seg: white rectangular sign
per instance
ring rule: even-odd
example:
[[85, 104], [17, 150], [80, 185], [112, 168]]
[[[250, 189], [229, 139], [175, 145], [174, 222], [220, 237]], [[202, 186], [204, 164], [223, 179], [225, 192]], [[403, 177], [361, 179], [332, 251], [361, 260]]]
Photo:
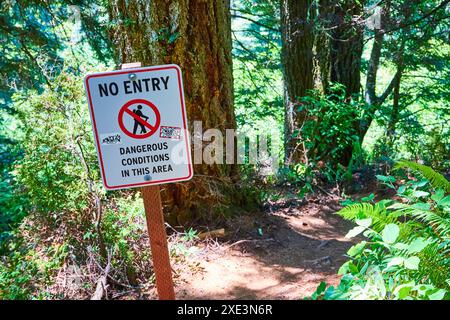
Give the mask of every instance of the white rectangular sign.
[[177, 65], [165, 65], [160, 66], [137, 68], [92, 74], [85, 77], [85, 85], [93, 129], [104, 186], [108, 189], [119, 189], [189, 180], [193, 175], [189, 137], [181, 71]]

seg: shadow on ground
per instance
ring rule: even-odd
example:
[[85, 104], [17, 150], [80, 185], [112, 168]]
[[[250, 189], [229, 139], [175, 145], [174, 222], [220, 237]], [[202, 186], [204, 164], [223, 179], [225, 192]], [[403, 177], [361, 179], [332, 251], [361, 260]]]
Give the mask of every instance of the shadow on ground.
[[229, 235], [220, 246], [210, 250], [207, 254], [195, 258], [200, 264], [202, 271], [191, 273], [186, 270], [181, 272], [176, 288], [178, 299], [300, 299], [313, 293], [321, 281], [336, 285], [339, 281], [337, 270], [347, 260], [344, 255], [353, 243], [344, 237], [352, 225], [333, 213], [340, 208], [337, 199], [321, 197], [305, 203], [270, 208], [265, 212], [250, 216], [242, 216], [230, 221], [226, 228]]

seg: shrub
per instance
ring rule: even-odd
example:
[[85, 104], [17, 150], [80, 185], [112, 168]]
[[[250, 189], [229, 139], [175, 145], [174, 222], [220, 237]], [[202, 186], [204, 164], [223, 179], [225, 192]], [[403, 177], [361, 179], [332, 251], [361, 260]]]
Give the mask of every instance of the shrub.
[[450, 183], [441, 175], [428, 167], [404, 161], [397, 164], [397, 169], [405, 167], [411, 169], [418, 178], [413, 178], [404, 182], [398, 182], [393, 176], [378, 176], [380, 182], [390, 188], [396, 189], [398, 200], [383, 200], [377, 203], [354, 203], [337, 212], [344, 218], [355, 222], [356, 226], [348, 232], [346, 237], [352, 238], [362, 233], [366, 239], [351, 247], [347, 253], [349, 260], [340, 267], [339, 272], [342, 276], [340, 284], [336, 287], [328, 287], [323, 282], [311, 298], [316, 299], [427, 299], [432, 300], [449, 299], [450, 281], [449, 255], [450, 251], [450, 198], [449, 191]]

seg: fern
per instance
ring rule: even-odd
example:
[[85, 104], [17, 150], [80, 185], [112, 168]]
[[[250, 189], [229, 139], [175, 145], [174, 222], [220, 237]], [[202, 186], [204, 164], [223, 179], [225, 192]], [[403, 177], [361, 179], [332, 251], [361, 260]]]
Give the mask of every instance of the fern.
[[345, 219], [349, 220], [353, 220], [368, 218], [372, 218], [372, 227], [375, 231], [379, 232], [383, 229], [385, 225], [395, 222], [399, 215], [395, 213], [391, 214], [386, 211], [385, 201], [381, 201], [373, 205], [369, 203], [363, 203], [353, 204], [345, 207], [336, 213]]
[[437, 189], [441, 188], [445, 190], [446, 193], [450, 193], [450, 182], [441, 174], [435, 171], [430, 167], [410, 161], [400, 161], [395, 164], [395, 169], [402, 168], [409, 168], [414, 171], [420, 174], [429, 181], [433, 188]]
[[355, 204], [349, 205], [337, 212], [337, 213], [345, 219], [350, 220], [360, 219], [365, 218], [369, 216], [376, 215], [380, 214], [380, 212], [385, 211], [385, 207], [379, 206], [379, 204], [373, 205], [369, 203], [359, 203]]
[[433, 229], [440, 237], [450, 239], [450, 219], [439, 215], [433, 212], [415, 210], [411, 212], [411, 215], [420, 220], [431, 226]]
[[[418, 294], [419, 288], [432, 288], [432, 292], [446, 293], [447, 300], [450, 289], [450, 215], [448, 199], [444, 194], [450, 192], [450, 183], [445, 177], [426, 166], [407, 161], [397, 163], [396, 168], [404, 167], [412, 169], [414, 173], [423, 176], [429, 183], [422, 183], [421, 186], [427, 185], [427, 192], [422, 192], [418, 197], [417, 188], [418, 184], [409, 181], [403, 184], [403, 191], [399, 191], [396, 198], [389, 200], [383, 200], [375, 204], [367, 203], [360, 203], [349, 205], [336, 213], [348, 220], [354, 220], [371, 218], [372, 223], [369, 227], [380, 234], [364, 233], [372, 242], [359, 243], [355, 250], [359, 250], [362, 245], [364, 254], [352, 256], [352, 264], [357, 266], [358, 272], [350, 270], [350, 264], [348, 264], [343, 278], [352, 273], [352, 280], [341, 281], [341, 296], [346, 295], [350, 297], [360, 294], [362, 288], [367, 288], [373, 285], [370, 278], [366, 272], [369, 268], [379, 268], [388, 259], [399, 258], [404, 259], [404, 265], [392, 270], [388, 268], [384, 269], [385, 274], [380, 273], [383, 281], [390, 281], [394, 278], [399, 280], [401, 284], [409, 286], [409, 283], [417, 284], [407, 298], [417, 299], [422, 298], [422, 294], [432, 297], [428, 292]], [[392, 222], [399, 227], [400, 233], [395, 240], [395, 244], [385, 242], [380, 248], [379, 234], [384, 242], [383, 229]], [[413, 261], [418, 260], [417, 268], [408, 267], [405, 261]], [[433, 187], [436, 193], [429, 192]], [[355, 274], [358, 282], [353, 281]], [[351, 287], [347, 283], [354, 283]], [[359, 225], [363, 224], [357, 221]], [[416, 244], [412, 243], [417, 240]]]
[[437, 212], [425, 210], [418, 209], [412, 206], [405, 204], [398, 203], [390, 207], [392, 209], [397, 209], [396, 212], [401, 213], [407, 214], [411, 216], [415, 219], [429, 226], [431, 226], [435, 233], [440, 237], [449, 239], [450, 235], [450, 219], [449, 215], [442, 212]]
[[417, 276], [425, 280], [428, 279], [434, 284], [438, 287], [443, 288], [450, 291], [450, 283], [447, 282], [450, 277], [450, 270], [449, 266], [450, 262], [450, 250], [438, 242], [435, 242], [422, 250], [419, 255], [421, 261], [420, 264], [420, 268], [417, 273]]

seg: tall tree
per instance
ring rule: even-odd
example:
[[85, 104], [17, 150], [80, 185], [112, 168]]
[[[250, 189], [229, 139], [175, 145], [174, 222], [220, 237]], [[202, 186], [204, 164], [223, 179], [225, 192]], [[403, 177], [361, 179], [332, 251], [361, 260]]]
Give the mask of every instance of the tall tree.
[[313, 0], [298, 1], [294, 0], [280, 0], [282, 43], [282, 58], [284, 81], [285, 111], [285, 163], [288, 165], [292, 163], [303, 161], [306, 151], [300, 142], [301, 140], [301, 128], [306, 120], [307, 111], [299, 111], [300, 99], [306, 95], [308, 91], [314, 89], [315, 85], [314, 68], [314, 45], [315, 41], [314, 30], [314, 19], [315, 13], [312, 9]]
[[[364, 1], [332, 1], [328, 3], [334, 7], [334, 19], [330, 23], [331, 27], [330, 56], [331, 73], [330, 71], [330, 82], [334, 83], [338, 83], [344, 86], [346, 98], [349, 99], [358, 98], [361, 87], [361, 77], [360, 77], [363, 46], [363, 34], [364, 28], [363, 9]], [[347, 143], [339, 149], [339, 153], [335, 158], [339, 164], [345, 166], [349, 165], [352, 157], [353, 147], [353, 143]], [[353, 125], [348, 130], [336, 133], [335, 142], [346, 141], [346, 137], [352, 133], [357, 133], [359, 129], [359, 125], [358, 121], [353, 121]], [[325, 153], [331, 152], [331, 150], [336, 148], [336, 145], [332, 144]], [[352, 108], [352, 106], [347, 107]]]
[[[163, 0], [148, 1], [144, 0], [111, 0], [109, 6], [109, 14], [114, 27], [109, 34], [115, 46], [118, 61], [123, 62], [139, 61], [146, 65], [153, 65], [173, 63], [178, 64], [183, 71], [187, 113], [191, 132], [195, 121], [202, 121], [203, 129], [218, 128], [226, 136], [225, 129], [236, 129], [233, 101], [233, 93], [231, 24], [229, 0], [208, 1], [180, 0], [167, 1]], [[239, 205], [242, 198], [237, 190], [236, 183], [239, 177], [236, 164], [194, 164], [194, 178], [189, 182], [181, 184], [169, 184], [162, 187], [164, 205], [168, 208], [166, 212], [170, 221], [182, 223], [193, 219], [228, 212], [234, 205]], [[194, 146], [194, 153], [201, 151], [203, 142]]]
[[[321, 121], [321, 115], [315, 115], [308, 118], [308, 106], [300, 107], [302, 98], [308, 95], [308, 91], [315, 89], [319, 94], [327, 93], [329, 82], [339, 82], [344, 86], [349, 97], [354, 94], [359, 92], [360, 84], [360, 71], [363, 42], [363, 25], [359, 20], [355, 23], [354, 18], [362, 14], [362, 4], [351, 1], [336, 1], [330, 0], [306, 1], [281, 0], [281, 24], [283, 49], [282, 56], [285, 86], [285, 153], [286, 163], [308, 162], [308, 159], [320, 157], [329, 153], [329, 150], [319, 150], [318, 142], [309, 149], [305, 147], [302, 131], [307, 121]], [[347, 162], [351, 155], [351, 145], [350, 152], [343, 152], [341, 162]], [[335, 149], [335, 145], [329, 145], [329, 149]]]
[[354, 94], [358, 94], [360, 90], [360, 75], [361, 59], [363, 47], [363, 33], [364, 29], [363, 10], [364, 1], [347, 1], [333, 1], [328, 4], [334, 6], [334, 18], [331, 22], [331, 54], [330, 58], [331, 62], [331, 82], [339, 83], [344, 85], [346, 92], [349, 97]]

